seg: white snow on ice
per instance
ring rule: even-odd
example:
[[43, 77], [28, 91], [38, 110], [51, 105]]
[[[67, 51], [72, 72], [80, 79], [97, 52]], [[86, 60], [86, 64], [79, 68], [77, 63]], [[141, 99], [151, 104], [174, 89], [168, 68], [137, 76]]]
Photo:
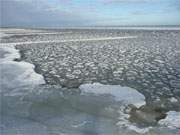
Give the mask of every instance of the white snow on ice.
[[144, 95], [143, 95], [136, 90], [128, 87], [123, 87], [119, 85], [105, 85], [98, 83], [95, 83], [91, 84], [84, 84], [80, 86], [80, 90], [82, 91], [82, 94], [86, 94], [89, 93], [97, 95], [110, 95], [114, 97], [115, 99], [116, 100], [124, 103], [125, 104], [132, 104], [136, 106], [138, 109], [141, 106], [146, 104]]
[[18, 50], [17, 50], [12, 46], [0, 46], [0, 48], [1, 52], [5, 52], [4, 57], [2, 58], [0, 58], [0, 76], [1, 89], [8, 88], [16, 88], [22, 86], [29, 85], [33, 85], [44, 84], [45, 82], [42, 76], [34, 72], [34, 70], [35, 66], [29, 63], [25, 62], [21, 61], [23, 62], [12, 61], [15, 59], [21, 58], [20, 57], [20, 55]]
[[19, 51], [17, 50], [12, 46], [0, 46], [0, 50], [5, 53], [5, 54], [4, 58], [0, 58], [1, 62], [2, 64], [2, 62], [13, 61], [15, 59], [19, 59], [20, 57]]
[[180, 112], [173, 111], [169, 111], [167, 114], [167, 117], [166, 118], [159, 121], [159, 124], [165, 126], [166, 126], [173, 129], [180, 129]]

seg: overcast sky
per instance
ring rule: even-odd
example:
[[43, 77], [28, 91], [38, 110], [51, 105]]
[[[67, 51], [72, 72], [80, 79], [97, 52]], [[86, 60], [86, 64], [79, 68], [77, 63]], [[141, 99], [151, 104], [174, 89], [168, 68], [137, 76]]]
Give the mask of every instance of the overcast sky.
[[38, 27], [48, 27], [71, 26], [83, 26], [116, 25], [180, 25], [180, 0], [1, 0], [1, 26], [15, 26]]

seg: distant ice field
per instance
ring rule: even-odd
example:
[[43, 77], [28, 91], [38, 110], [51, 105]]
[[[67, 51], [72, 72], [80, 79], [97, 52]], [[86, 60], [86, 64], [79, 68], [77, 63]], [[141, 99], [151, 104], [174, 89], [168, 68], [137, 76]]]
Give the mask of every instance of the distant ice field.
[[[6, 45], [6, 44], [11, 45], [20, 45], [27, 44], [25, 45], [30, 44], [36, 44], [51, 43], [56, 43], [71, 42], [78, 42], [83, 41], [81, 42], [86, 41], [100, 41], [115, 40], [125, 39], [138, 38], [135, 36], [126, 36], [122, 37], [103, 37], [95, 38], [81, 39], [77, 39], [63, 40], [49, 40], [41, 41], [27, 42], [23, 42], [9, 43], [2, 43], [1, 45], [7, 46]], [[43, 34], [42, 32], [41, 34]]]
[[[125, 27], [121, 26], [117, 27], [119, 26], [115, 27], [117, 26], [113, 27], [109, 26], [102, 27], [104, 26], [101, 27], [71, 27], [71, 29], [96, 29], [96, 30], [100, 29], [104, 30], [102, 29], [108, 29], [112, 30], [111, 29], [115, 30], [119, 29], [117, 30], [180, 30], [180, 26], [153, 26], [155, 27], [151, 26], [147, 27], [149, 26], [123, 26]], [[69, 29], [69, 27], [66, 28]], [[63, 27], [62, 29], [64, 29]]]
[[0, 92], [2, 96], [1, 105], [1, 109], [0, 126], [3, 134], [10, 135], [32, 135], [36, 134], [43, 135], [57, 134], [68, 135], [116, 135], [120, 134], [131, 135], [135, 135], [144, 134], [149, 135], [153, 134], [172, 135], [179, 135], [180, 111], [180, 31], [176, 30], [161, 31], [157, 30], [150, 30], [146, 31], [136, 30], [115, 30], [101, 29], [93, 30], [89, 29], [49, 30], [3, 29], [1, 36], [0, 55]]

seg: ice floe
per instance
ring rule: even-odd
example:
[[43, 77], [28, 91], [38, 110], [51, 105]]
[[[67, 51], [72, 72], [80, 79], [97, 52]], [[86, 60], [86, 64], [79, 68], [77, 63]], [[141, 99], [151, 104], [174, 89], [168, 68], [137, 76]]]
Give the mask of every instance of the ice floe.
[[44, 84], [45, 82], [42, 76], [34, 72], [34, 70], [35, 66], [29, 63], [25, 62], [21, 61], [23, 62], [12, 61], [15, 59], [19, 59], [20, 57], [19, 51], [14, 48], [14, 46], [0, 46], [0, 50], [4, 55], [4, 56], [0, 58], [0, 75], [1, 89], [8, 88], [13, 88], [28, 85], [33, 85]]
[[[109, 95], [113, 97], [116, 101], [121, 102], [121, 104], [119, 107], [119, 112], [118, 110], [119, 116], [117, 124], [120, 128], [126, 128], [130, 130], [134, 131], [138, 133], [144, 133], [148, 132], [151, 127], [141, 128], [140, 128], [135, 124], [131, 123], [129, 120], [130, 114], [127, 112], [126, 111], [128, 105], [133, 105], [138, 108], [146, 104], [144, 95], [143, 95], [136, 90], [128, 87], [123, 87], [119, 85], [105, 85], [98, 83], [95, 83], [91, 84], [84, 84], [80, 86], [80, 88], [83, 96], [84, 95], [89, 94], [93, 94], [98, 96], [101, 95]], [[131, 109], [130, 107], [129, 109]]]
[[10, 61], [6, 62], [0, 63], [1, 67], [0, 68], [1, 72], [1, 76], [2, 76], [0, 80], [1, 81], [1, 85], [7, 88], [12, 88], [20, 86], [28, 85], [43, 84], [44, 82], [44, 80], [42, 76], [34, 72], [34, 66], [31, 64], [24, 62], [19, 62]]
[[173, 111], [169, 111], [167, 114], [167, 117], [166, 118], [159, 121], [159, 124], [165, 126], [169, 127], [170, 128], [176, 129], [180, 129], [180, 112]]
[[128, 87], [123, 87], [119, 85], [105, 85], [98, 83], [95, 83], [91, 84], [84, 84], [80, 86], [81, 92], [82, 90], [82, 94], [86, 94], [88, 93], [98, 95], [109, 95], [114, 97], [116, 101], [122, 102], [127, 105], [129, 104], [133, 104], [134, 105], [138, 108], [141, 106], [146, 104], [144, 95], [143, 95], [136, 90]]
[[175, 97], [171, 97], [173, 98], [170, 98], [170, 101], [173, 103], [177, 103], [178, 101]]
[[19, 51], [17, 50], [12, 46], [0, 46], [1, 53], [4, 52], [4, 57], [1, 58], [0, 56], [1, 64], [2, 62], [13, 61], [15, 59], [19, 59], [20, 57]]

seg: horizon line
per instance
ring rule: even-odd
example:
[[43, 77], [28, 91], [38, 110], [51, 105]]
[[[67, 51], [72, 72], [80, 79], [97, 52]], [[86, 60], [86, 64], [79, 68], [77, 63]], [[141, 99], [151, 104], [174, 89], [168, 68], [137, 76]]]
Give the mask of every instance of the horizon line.
[[91, 28], [96, 27], [180, 27], [180, 23], [179, 25], [90, 25], [82, 26], [84, 25], [80, 26], [81, 25], [77, 26], [41, 26], [43, 27], [39, 26], [0, 26], [0, 28], [43, 28], [41, 29], [46, 28], [44, 29], [49, 28], [53, 28], [51, 29], [56, 28], [56, 29], [59, 28], [80, 28], [93, 27]]

